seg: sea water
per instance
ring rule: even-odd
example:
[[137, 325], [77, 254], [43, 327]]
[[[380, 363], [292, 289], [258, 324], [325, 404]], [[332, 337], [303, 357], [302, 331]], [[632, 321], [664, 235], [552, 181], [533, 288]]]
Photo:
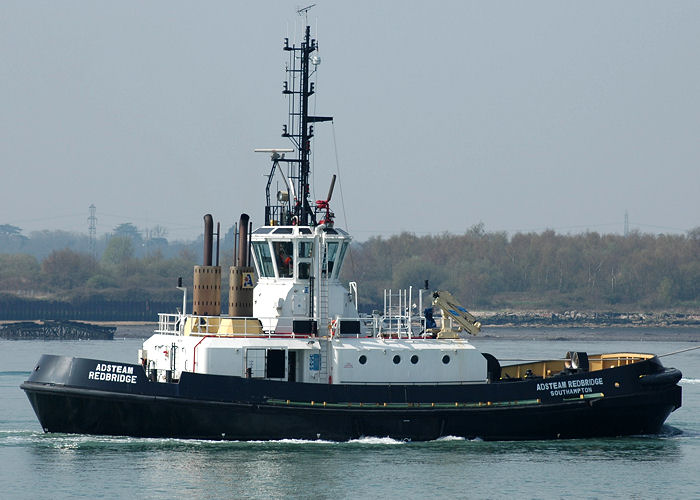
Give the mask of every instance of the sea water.
[[[19, 388], [42, 353], [65, 354], [134, 363], [141, 339], [117, 339], [113, 341], [0, 341], [0, 498], [141, 498], [370, 498], [375, 497], [420, 498], [700, 498], [700, 349], [661, 358], [665, 365], [682, 369], [683, 407], [671, 414], [661, 435], [602, 439], [516, 442], [486, 442], [448, 437], [428, 443], [405, 442], [379, 437], [342, 442], [290, 440], [250, 442], [224, 442], [91, 436], [43, 433], [27, 399]], [[624, 329], [572, 330], [498, 329], [472, 341], [483, 351], [508, 359], [560, 358], [570, 349], [592, 353], [621, 351], [666, 353], [700, 345], [700, 330], [654, 330]], [[122, 328], [116, 334], [134, 334]]]

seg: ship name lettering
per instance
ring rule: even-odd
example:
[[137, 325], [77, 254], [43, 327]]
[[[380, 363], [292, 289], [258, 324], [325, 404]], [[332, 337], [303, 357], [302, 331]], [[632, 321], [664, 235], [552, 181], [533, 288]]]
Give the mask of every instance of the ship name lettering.
[[134, 373], [134, 366], [127, 366], [103, 363], [98, 363], [94, 370], [88, 373], [88, 379], [91, 380], [106, 381], [136, 384], [137, 382], [137, 377]]
[[538, 383], [537, 386], [537, 390], [540, 391], [556, 389], [561, 389], [566, 388], [566, 382], [564, 381], [557, 382], [555, 381], [556, 382]]
[[584, 387], [598, 385], [603, 385], [602, 378], [592, 378], [588, 379], [572, 380], [568, 381], [568, 387]]
[[549, 391], [551, 396], [573, 395], [577, 394], [592, 393], [592, 386], [603, 385], [603, 381], [601, 377], [595, 378], [581, 379], [565, 381], [557, 381], [542, 383], [538, 383], [536, 387], [536, 391]]

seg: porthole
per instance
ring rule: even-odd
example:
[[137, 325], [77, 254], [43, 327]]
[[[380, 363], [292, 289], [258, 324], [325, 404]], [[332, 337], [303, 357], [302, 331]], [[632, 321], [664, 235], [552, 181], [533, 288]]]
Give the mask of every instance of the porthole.
[[367, 357], [365, 355], [361, 355], [358, 360], [360, 364], [364, 365], [367, 361]]
[[393, 363], [395, 364], [399, 364], [401, 360], [401, 357], [399, 355], [395, 355], [393, 358]]
[[443, 365], [444, 364], [449, 364], [450, 360], [450, 356], [448, 355], [444, 355], [442, 358]]
[[412, 355], [411, 360], [410, 358], [412, 364], [417, 364], [419, 359], [417, 355], [413, 354], [415, 355]]

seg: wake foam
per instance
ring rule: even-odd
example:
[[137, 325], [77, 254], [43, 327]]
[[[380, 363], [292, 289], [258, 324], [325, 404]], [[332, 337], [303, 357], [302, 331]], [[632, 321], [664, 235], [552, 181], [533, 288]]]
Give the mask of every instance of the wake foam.
[[[435, 441], [438, 442], [462, 441], [466, 441], [466, 438], [457, 436], [453, 436], [449, 435], [448, 436], [444, 436], [436, 439]], [[480, 438], [476, 438], [475, 440], [480, 440]]]
[[349, 443], [354, 443], [376, 445], [400, 445], [405, 444], [410, 441], [399, 440], [388, 437], [363, 437], [347, 441]]

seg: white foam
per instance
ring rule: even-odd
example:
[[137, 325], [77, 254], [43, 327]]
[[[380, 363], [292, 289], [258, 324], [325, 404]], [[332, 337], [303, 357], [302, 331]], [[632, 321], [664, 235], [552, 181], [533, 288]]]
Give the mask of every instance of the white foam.
[[43, 436], [43, 432], [30, 431], [24, 430], [2, 430], [0, 433], [0, 446], [8, 446], [23, 445], [29, 442], [30, 443], [35, 441]]
[[436, 439], [436, 441], [463, 441], [467, 440], [463, 437], [448, 435], [449, 436], [444, 436]]
[[266, 444], [270, 443], [289, 444], [334, 444], [334, 441], [323, 440], [319, 439], [315, 440], [304, 439], [300, 439], [286, 438], [288, 439], [270, 440], [265, 440], [245, 441], [248, 443], [262, 443]]
[[700, 379], [693, 379], [685, 378], [681, 378], [680, 382], [682, 383], [689, 384], [700, 384]]
[[350, 443], [370, 444], [375, 445], [398, 445], [405, 444], [407, 441], [398, 440], [388, 437], [361, 437], [361, 438], [348, 441]]

